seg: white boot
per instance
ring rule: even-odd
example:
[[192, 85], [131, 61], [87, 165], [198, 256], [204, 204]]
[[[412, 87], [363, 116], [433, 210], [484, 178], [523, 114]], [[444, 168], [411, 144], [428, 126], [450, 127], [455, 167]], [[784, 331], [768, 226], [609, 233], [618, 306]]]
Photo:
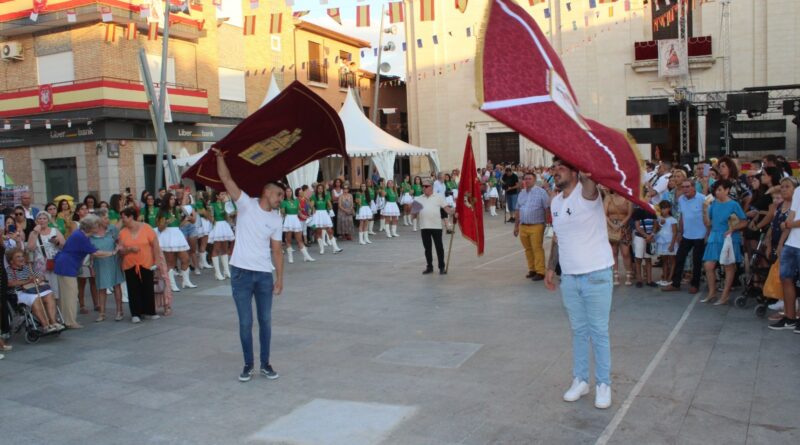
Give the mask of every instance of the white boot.
[[304, 246], [301, 250], [301, 254], [302, 252], [304, 262], [314, 262], [315, 260], [316, 259], [312, 258], [305, 247]]
[[220, 256], [220, 260], [222, 271], [222, 272], [225, 278], [231, 278], [231, 276], [229, 266], [229, 256], [227, 255], [222, 255]]
[[387, 238], [391, 238], [392, 236], [389, 225], [384, 225], [384, 229]]
[[374, 220], [370, 220], [368, 223], [368, 234], [370, 235], [374, 235], [377, 233], [375, 232], [374, 231]]
[[379, 226], [379, 231], [384, 231], [386, 226], [384, 218], [381, 218]]
[[204, 269], [212, 269], [213, 267], [208, 261], [207, 255], [209, 255], [205, 252], [204, 252], [200, 255], [201, 267]]
[[288, 246], [286, 250], [287, 257], [288, 261], [288, 263], [292, 264], [293, 262], [293, 255], [294, 249], [290, 246]]
[[367, 244], [371, 244], [372, 243], [370, 239], [369, 238], [369, 232], [363, 232], [364, 234], [364, 239]]
[[490, 209], [490, 215], [493, 216], [497, 216], [496, 209], [496, 207], [495, 206], [491, 206]]
[[392, 230], [392, 233], [394, 237], [399, 237], [399, 234], [397, 232], [398, 225], [396, 224], [395, 224], [391, 226]]
[[333, 253], [336, 254], [342, 252], [342, 249], [338, 247], [337, 242], [335, 237], [331, 237], [330, 239], [332, 248], [333, 248]]
[[325, 244], [322, 238], [324, 237], [320, 237], [317, 241], [320, 249], [320, 255], [324, 255], [325, 245]]
[[168, 274], [169, 277], [171, 290], [174, 292], [180, 292], [180, 288], [177, 286], [175, 273], [174, 269], [169, 269]]
[[225, 279], [220, 270], [220, 257], [212, 257], [213, 268], [215, 272], [215, 277], [217, 280], [222, 281]]
[[197, 254], [195, 254], [195, 260], [196, 266], [194, 270], [195, 275], [200, 275], [202, 274], [201, 269], [202, 271], [202, 267], [199, 259], [201, 255]]
[[413, 230], [415, 233], [418, 229], [418, 219], [414, 218], [416, 219], [413, 219]]
[[196, 288], [197, 286], [191, 282], [190, 277], [190, 272], [188, 268], [187, 269], [182, 271], [181, 273], [182, 279], [182, 287], [185, 288]]
[[330, 240], [326, 230], [324, 231], [322, 235], [323, 244], [326, 246], [330, 246]]
[[363, 232], [359, 232], [359, 243], [360, 245], [364, 245], [367, 243], [364, 241], [365, 235], [364, 237], [365, 233]]

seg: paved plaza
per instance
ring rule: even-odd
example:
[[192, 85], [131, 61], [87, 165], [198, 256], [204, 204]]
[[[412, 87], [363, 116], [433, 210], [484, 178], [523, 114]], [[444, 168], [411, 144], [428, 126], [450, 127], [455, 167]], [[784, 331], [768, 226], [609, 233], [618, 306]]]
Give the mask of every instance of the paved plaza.
[[747, 309], [696, 304], [688, 294], [618, 287], [612, 308], [613, 406], [606, 411], [593, 408], [593, 394], [573, 404], [560, 401], [571, 380], [570, 334], [559, 296], [528, 280], [521, 245], [499, 217], [487, 221], [487, 253], [478, 259], [471, 244], [456, 236], [449, 275], [419, 275], [424, 266], [419, 234], [402, 227], [398, 240], [376, 235], [370, 247], [342, 241], [344, 252], [336, 256], [310, 249], [317, 262], [286, 265], [285, 291], [274, 304], [272, 364], [282, 377], [272, 382], [260, 376], [245, 384], [236, 381], [242, 365], [235, 311], [228, 284], [215, 281], [210, 271], [196, 281], [201, 288], [176, 294], [174, 316], [136, 325], [126, 322], [91, 323], [90, 316], [81, 316], [86, 328], [28, 346], [16, 335], [13, 349], [0, 364], [0, 433], [3, 444], [345, 444], [620, 444], [752, 444], [797, 443], [800, 436], [800, 335], [771, 331]]

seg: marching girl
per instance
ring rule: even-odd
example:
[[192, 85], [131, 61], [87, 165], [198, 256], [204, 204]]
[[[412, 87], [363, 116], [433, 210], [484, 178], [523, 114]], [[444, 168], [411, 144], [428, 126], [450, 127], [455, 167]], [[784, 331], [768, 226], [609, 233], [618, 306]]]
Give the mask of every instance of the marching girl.
[[207, 256], [208, 236], [212, 229], [212, 225], [208, 219], [208, 215], [206, 193], [203, 191], [197, 191], [193, 207], [197, 216], [195, 226], [195, 232], [197, 239], [197, 249], [200, 267], [204, 269], [209, 269], [213, 268], [208, 262]]
[[153, 194], [148, 194], [145, 198], [145, 202], [143, 207], [139, 216], [139, 221], [146, 223], [156, 230], [158, 229], [157, 218], [159, 209], [155, 205], [155, 198]]
[[[412, 190], [413, 198], [417, 198], [423, 194], [423, 189], [422, 180], [420, 176], [415, 176], [414, 181], [412, 185]], [[418, 214], [412, 214], [413, 231], [417, 232], [418, 226]]]
[[406, 175], [404, 179], [399, 188], [401, 196], [400, 203], [403, 207], [402, 206], [403, 225], [407, 226], [411, 225], [411, 204], [413, 203], [412, 192], [412, 185], [410, 180], [410, 176]]
[[293, 263], [293, 256], [292, 239], [295, 239], [299, 249], [303, 256], [304, 262], [315, 261], [308, 252], [303, 242], [302, 234], [304, 230], [304, 223], [299, 219], [300, 203], [299, 195], [302, 193], [300, 187], [293, 193], [291, 187], [285, 188], [285, 199], [281, 202], [280, 211], [284, 218], [283, 225], [283, 231], [285, 239], [287, 258], [289, 263]]
[[398, 218], [400, 214], [399, 208], [397, 204], [397, 189], [394, 184], [393, 180], [388, 180], [385, 187], [381, 193], [385, 200], [385, 205], [382, 212], [382, 215], [385, 222], [385, 230], [388, 238], [395, 237], [399, 237], [397, 230]]
[[331, 195], [325, 191], [324, 185], [320, 183], [316, 185], [314, 193], [312, 197], [311, 202], [314, 212], [311, 218], [310, 224], [315, 227], [316, 232], [315, 235], [320, 248], [320, 255], [324, 254], [324, 250], [325, 244], [323, 240], [323, 230], [327, 233], [328, 237], [333, 248], [333, 253], [336, 254], [343, 250], [337, 246], [336, 238], [333, 235], [333, 224], [329, 212], [332, 211]]
[[377, 214], [377, 207], [376, 202], [377, 194], [374, 182], [371, 178], [366, 180], [367, 196], [366, 196], [368, 204], [373, 217], [368, 223], [368, 235], [375, 235], [374, 228], [374, 221], [380, 217]]
[[373, 215], [370, 206], [369, 191], [365, 182], [362, 182], [358, 190], [355, 194], [354, 200], [357, 211], [356, 218], [359, 224], [359, 245], [371, 244], [369, 238], [368, 225], [372, 223]]
[[[235, 234], [236, 227], [237, 208], [235, 203], [226, 192], [223, 196], [224, 206], [225, 211], [228, 216], [228, 220], [232, 230]], [[228, 243], [228, 247], [227, 254], [230, 259], [232, 255], [235, 242], [235, 238]], [[229, 271], [227, 275], [230, 279], [230, 275]]]
[[157, 221], [159, 232], [159, 243], [166, 259], [170, 284], [173, 292], [180, 292], [175, 279], [175, 268], [179, 259], [181, 263], [181, 275], [183, 288], [197, 288], [190, 280], [189, 273], [189, 253], [190, 248], [184, 235], [180, 228], [184, 220], [181, 209], [176, 204], [176, 197], [171, 193], [166, 193], [159, 209]]
[[219, 192], [213, 191], [211, 195], [208, 212], [213, 227], [209, 236], [208, 242], [212, 244], [212, 264], [215, 271], [215, 278], [220, 281], [230, 277], [228, 258], [228, 246], [235, 238], [234, 233], [227, 219], [228, 215], [225, 209], [225, 202], [221, 200], [225, 198], [225, 192]]
[[487, 179], [485, 183], [487, 188], [487, 190], [485, 194], [485, 198], [488, 202], [488, 207], [490, 212], [490, 216], [497, 216], [496, 210], [496, 206], [499, 195], [497, 189], [497, 180], [494, 175], [489, 174]]
[[181, 205], [180, 210], [183, 216], [180, 227], [181, 232], [183, 233], [189, 246], [189, 263], [194, 269], [195, 275], [201, 275], [201, 271], [199, 265], [197, 255], [197, 244], [198, 246], [196, 223], [198, 219], [197, 214], [192, 203], [192, 195], [188, 192], [184, 191], [180, 196]]
[[311, 213], [311, 207], [309, 193], [309, 185], [304, 185], [299, 188], [299, 192], [295, 191], [295, 195], [299, 200], [299, 210], [298, 217], [302, 224], [303, 230], [302, 234], [303, 240], [303, 245], [309, 245], [309, 224]]
[[375, 205], [373, 209], [373, 213], [375, 214], [375, 218], [379, 221], [379, 227], [378, 231], [383, 232], [386, 226], [386, 222], [383, 216], [383, 211], [386, 202], [385, 198], [382, 193], [385, 187], [384, 180], [382, 177], [378, 182], [375, 187]]

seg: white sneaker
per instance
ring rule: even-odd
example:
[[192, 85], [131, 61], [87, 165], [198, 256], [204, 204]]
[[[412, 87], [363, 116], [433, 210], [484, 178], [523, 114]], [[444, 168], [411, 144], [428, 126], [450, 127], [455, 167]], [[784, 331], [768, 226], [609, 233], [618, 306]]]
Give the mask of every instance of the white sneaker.
[[160, 316], [158, 315], [144, 315], [145, 319], [150, 320], [156, 320], [160, 319]]
[[769, 309], [775, 311], [782, 311], [784, 308], [784, 301], [782, 300], [778, 300], [777, 302], [770, 305], [769, 304]]
[[137, 316], [133, 316], [131, 319], [131, 321], [134, 325], [135, 324], [141, 323], [141, 319]]
[[563, 400], [567, 402], [574, 402], [578, 400], [583, 396], [589, 394], [589, 387], [588, 383], [577, 378], [574, 378], [571, 386], [568, 391], [563, 394]]
[[599, 409], [605, 409], [611, 407], [611, 389], [609, 385], [602, 383], [604, 384], [596, 385], [595, 407]]

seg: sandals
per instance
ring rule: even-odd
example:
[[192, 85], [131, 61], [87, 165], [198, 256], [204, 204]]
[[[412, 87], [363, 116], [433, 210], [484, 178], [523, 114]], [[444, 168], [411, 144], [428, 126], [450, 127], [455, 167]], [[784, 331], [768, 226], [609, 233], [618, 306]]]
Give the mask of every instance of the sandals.
[[100, 314], [96, 320], [94, 321], [97, 322], [101, 322], [105, 321], [106, 317], [104, 313], [100, 313]]
[[170, 316], [172, 315], [172, 311], [171, 307], [166, 307], [164, 310], [164, 316]]
[[81, 306], [79, 312], [80, 314], [84, 314], [84, 315], [89, 313], [85, 306]]
[[12, 350], [13, 348], [13, 346], [9, 345], [2, 345], [4, 346], [0, 346], [0, 352], [7, 352]]
[[629, 272], [627, 272], [626, 275], [626, 279], [625, 284], [626, 286], [630, 286], [632, 285], [633, 273]]
[[124, 316], [122, 312], [118, 312], [115, 317], [114, 320], [118, 322], [118, 321], [122, 321], [124, 318]]
[[620, 285], [619, 272], [615, 271], [613, 274], [613, 285], [616, 286]]

